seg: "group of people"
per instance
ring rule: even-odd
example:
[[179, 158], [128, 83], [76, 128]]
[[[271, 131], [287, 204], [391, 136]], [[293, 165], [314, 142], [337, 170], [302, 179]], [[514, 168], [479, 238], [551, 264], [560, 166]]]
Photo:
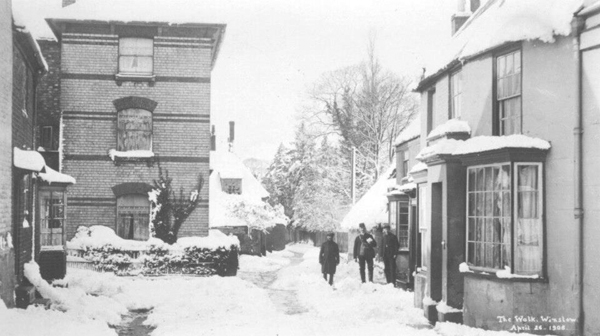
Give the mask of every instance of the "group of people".
[[[353, 251], [354, 261], [359, 263], [359, 270], [362, 282], [366, 283], [366, 269], [368, 272], [368, 278], [369, 282], [373, 282], [373, 272], [374, 266], [373, 261], [376, 255], [375, 250], [377, 243], [373, 236], [367, 232], [364, 223], [359, 223], [359, 234], [355, 239]], [[384, 270], [387, 283], [394, 283], [396, 272], [396, 258], [398, 254], [399, 245], [397, 237], [392, 233], [389, 225], [383, 226], [382, 255], [381, 255], [384, 265]], [[321, 266], [324, 279], [332, 285], [335, 272], [340, 260], [338, 244], [333, 241], [334, 233], [327, 233], [327, 240], [321, 246], [319, 257], [319, 262]]]

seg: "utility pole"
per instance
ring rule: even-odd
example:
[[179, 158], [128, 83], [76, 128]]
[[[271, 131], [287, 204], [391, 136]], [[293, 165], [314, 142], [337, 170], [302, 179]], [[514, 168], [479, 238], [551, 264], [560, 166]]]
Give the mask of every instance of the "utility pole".
[[354, 205], [356, 202], [356, 149], [353, 145], [352, 149], [351, 164], [352, 165], [351, 170], [351, 192], [352, 204]]

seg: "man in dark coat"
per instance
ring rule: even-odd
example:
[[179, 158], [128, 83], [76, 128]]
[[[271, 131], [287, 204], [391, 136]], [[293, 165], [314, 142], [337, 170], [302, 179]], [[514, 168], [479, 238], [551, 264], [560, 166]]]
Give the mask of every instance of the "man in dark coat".
[[395, 283], [396, 271], [396, 258], [398, 254], [399, 245], [397, 237], [391, 232], [389, 224], [383, 227], [383, 254], [384, 270], [387, 282], [388, 283]]
[[355, 238], [353, 253], [356, 262], [358, 259], [361, 279], [362, 282], [365, 283], [365, 263], [368, 267], [368, 278], [370, 282], [373, 282], [373, 259], [375, 256], [375, 252], [374, 248], [378, 245], [371, 234], [367, 233], [364, 223], [360, 223], [359, 228], [360, 234]]
[[329, 275], [329, 284], [332, 285], [333, 283], [333, 279], [336, 269], [336, 267], [339, 263], [339, 249], [338, 244], [333, 241], [334, 233], [327, 233], [327, 240], [321, 246], [319, 257], [319, 262], [322, 266], [322, 271], [324, 279], [327, 281], [327, 275]]

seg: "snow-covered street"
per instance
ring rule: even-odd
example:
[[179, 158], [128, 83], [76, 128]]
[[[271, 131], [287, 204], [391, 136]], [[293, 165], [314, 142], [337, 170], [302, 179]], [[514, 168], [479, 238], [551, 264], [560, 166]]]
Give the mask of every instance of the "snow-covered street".
[[509, 334], [474, 329], [449, 323], [438, 323], [434, 328], [428, 324], [421, 310], [413, 307], [413, 294], [384, 284], [382, 271], [376, 266], [375, 283], [360, 284], [357, 264], [343, 256], [337, 272], [334, 287], [329, 286], [322, 278], [318, 261], [318, 248], [307, 245], [290, 245], [283, 251], [271, 253], [265, 258], [241, 255], [239, 277], [192, 277], [188, 276], [154, 277], [117, 277], [112, 274], [70, 269], [65, 280], [58, 283], [64, 287], [46, 287], [41, 291], [53, 300], [50, 311], [40, 307], [31, 307], [26, 310], [0, 308], [0, 317], [3, 327], [3, 335], [81, 335], [84, 330], [87, 335], [150, 335], [154, 336], [189, 335], [355, 335], [393, 333], [400, 335], [492, 335]]

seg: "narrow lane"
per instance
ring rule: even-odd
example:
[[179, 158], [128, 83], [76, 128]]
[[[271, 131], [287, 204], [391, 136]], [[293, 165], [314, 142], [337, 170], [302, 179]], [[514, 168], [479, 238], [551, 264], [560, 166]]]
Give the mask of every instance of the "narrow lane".
[[[278, 274], [281, 270], [266, 272], [247, 271], [241, 270], [237, 273], [240, 278], [253, 283], [259, 287], [267, 290], [270, 299], [275, 304], [279, 311], [287, 315], [301, 314], [309, 311], [299, 303], [297, 290], [274, 288], [273, 283], [277, 280]], [[285, 257], [290, 259], [290, 263], [283, 268], [295, 267], [301, 263], [303, 254], [295, 252], [294, 251], [292, 257]]]

